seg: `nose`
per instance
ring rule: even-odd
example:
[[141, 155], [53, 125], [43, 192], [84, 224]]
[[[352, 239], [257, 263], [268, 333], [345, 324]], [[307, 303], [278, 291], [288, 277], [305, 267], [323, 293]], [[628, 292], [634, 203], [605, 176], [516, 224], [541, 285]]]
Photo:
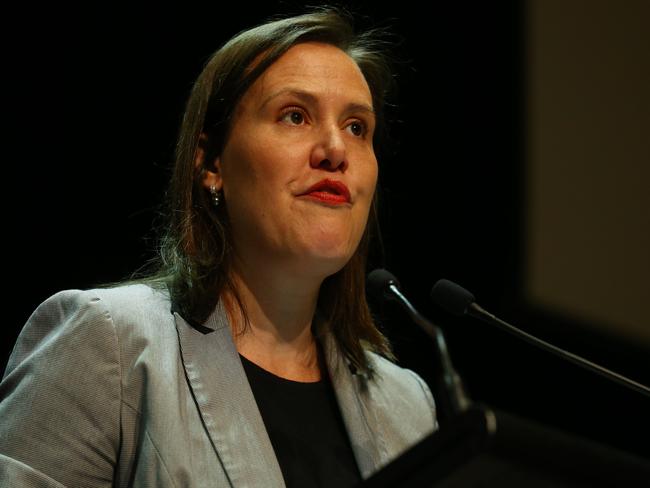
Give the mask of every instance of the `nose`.
[[344, 173], [348, 166], [345, 142], [343, 138], [343, 131], [337, 126], [333, 124], [331, 127], [323, 128], [319, 134], [319, 138], [316, 142], [311, 154], [310, 161], [311, 168], [334, 172], [339, 171]]

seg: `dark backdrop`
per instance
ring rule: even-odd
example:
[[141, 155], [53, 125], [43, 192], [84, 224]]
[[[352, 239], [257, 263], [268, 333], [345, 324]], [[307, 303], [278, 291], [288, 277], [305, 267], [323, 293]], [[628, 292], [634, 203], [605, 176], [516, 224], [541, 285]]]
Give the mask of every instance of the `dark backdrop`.
[[[524, 226], [522, 215], [525, 163], [523, 159], [525, 111], [523, 88], [524, 10], [517, 1], [498, 2], [438, 2], [423, 10], [419, 2], [398, 2], [381, 8], [374, 2], [355, 2], [361, 25], [388, 24], [401, 40], [396, 50], [400, 59], [393, 133], [400, 142], [381, 169], [381, 208], [386, 256], [382, 264], [399, 277], [404, 291], [420, 311], [444, 328], [453, 359], [475, 400], [628, 450], [648, 454], [648, 400], [538, 350], [487, 325], [451, 317], [431, 304], [428, 293], [438, 278], [453, 279], [473, 291], [483, 307], [541, 337], [648, 384], [650, 375], [643, 362], [648, 350], [592, 331], [588, 324], [533, 308], [522, 299]], [[7, 359], [18, 332], [33, 309], [52, 293], [64, 288], [83, 288], [125, 277], [151, 255], [154, 234], [150, 229], [164, 190], [176, 132], [186, 95], [207, 56], [231, 35], [274, 14], [295, 11], [296, 2], [268, 3], [264, 6], [235, 7], [234, 14], [197, 5], [181, 7], [140, 6], [124, 8], [16, 12], [6, 18], [19, 32], [5, 41], [9, 127], [5, 156], [4, 205], [6, 218], [5, 249], [7, 293], [1, 357]], [[394, 344], [400, 362], [421, 374], [436, 389], [436, 374], [431, 343], [394, 305], [373, 303], [376, 314]]]

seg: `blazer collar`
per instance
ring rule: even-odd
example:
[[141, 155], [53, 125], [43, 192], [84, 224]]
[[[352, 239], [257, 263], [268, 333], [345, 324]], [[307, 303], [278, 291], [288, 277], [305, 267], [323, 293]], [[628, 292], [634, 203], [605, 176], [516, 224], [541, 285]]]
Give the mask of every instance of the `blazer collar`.
[[204, 425], [216, 453], [233, 487], [267, 486], [271, 488], [284, 487], [284, 480], [272, 446], [234, 343], [223, 306], [219, 304], [200, 330], [190, 325], [178, 313], [174, 313], [185, 372]]
[[382, 465], [380, 447], [382, 441], [370, 400], [368, 389], [369, 378], [363, 373], [356, 370], [343, 355], [337, 345], [335, 339], [328, 326], [324, 321], [319, 321], [317, 324], [328, 370], [342, 416], [361, 475], [365, 480]]
[[[231, 330], [223, 305], [221, 301], [204, 324], [191, 324], [174, 311], [183, 362], [187, 378], [206, 430], [217, 455], [233, 487], [253, 486], [284, 487], [284, 480], [273, 449], [233, 340]], [[367, 478], [378, 469], [381, 463], [381, 458], [378, 448], [377, 427], [369, 403], [366, 375], [352, 371], [323, 320], [315, 317], [328, 371], [357, 463], [363, 478]]]

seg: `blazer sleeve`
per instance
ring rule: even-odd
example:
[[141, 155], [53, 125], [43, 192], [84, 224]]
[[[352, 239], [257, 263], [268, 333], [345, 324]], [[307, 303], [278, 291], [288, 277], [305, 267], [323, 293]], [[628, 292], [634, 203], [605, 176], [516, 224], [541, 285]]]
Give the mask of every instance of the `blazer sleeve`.
[[117, 334], [110, 315], [99, 298], [90, 292], [70, 290], [58, 293], [41, 304], [30, 317], [17, 340], [0, 387], [0, 486], [43, 487], [111, 487], [119, 450], [121, 389], [120, 352]]

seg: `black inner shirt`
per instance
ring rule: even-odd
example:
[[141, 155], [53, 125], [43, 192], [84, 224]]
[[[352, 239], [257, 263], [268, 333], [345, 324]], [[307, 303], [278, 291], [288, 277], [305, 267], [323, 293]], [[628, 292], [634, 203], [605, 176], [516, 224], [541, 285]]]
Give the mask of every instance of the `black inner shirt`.
[[308, 488], [312, 487], [325, 488], [342, 488], [354, 486], [360, 482], [361, 478], [339, 410], [333, 389], [326, 373], [320, 381], [307, 383], [288, 380], [277, 376], [263, 369], [240, 355], [246, 373], [281, 469], [287, 488]]

